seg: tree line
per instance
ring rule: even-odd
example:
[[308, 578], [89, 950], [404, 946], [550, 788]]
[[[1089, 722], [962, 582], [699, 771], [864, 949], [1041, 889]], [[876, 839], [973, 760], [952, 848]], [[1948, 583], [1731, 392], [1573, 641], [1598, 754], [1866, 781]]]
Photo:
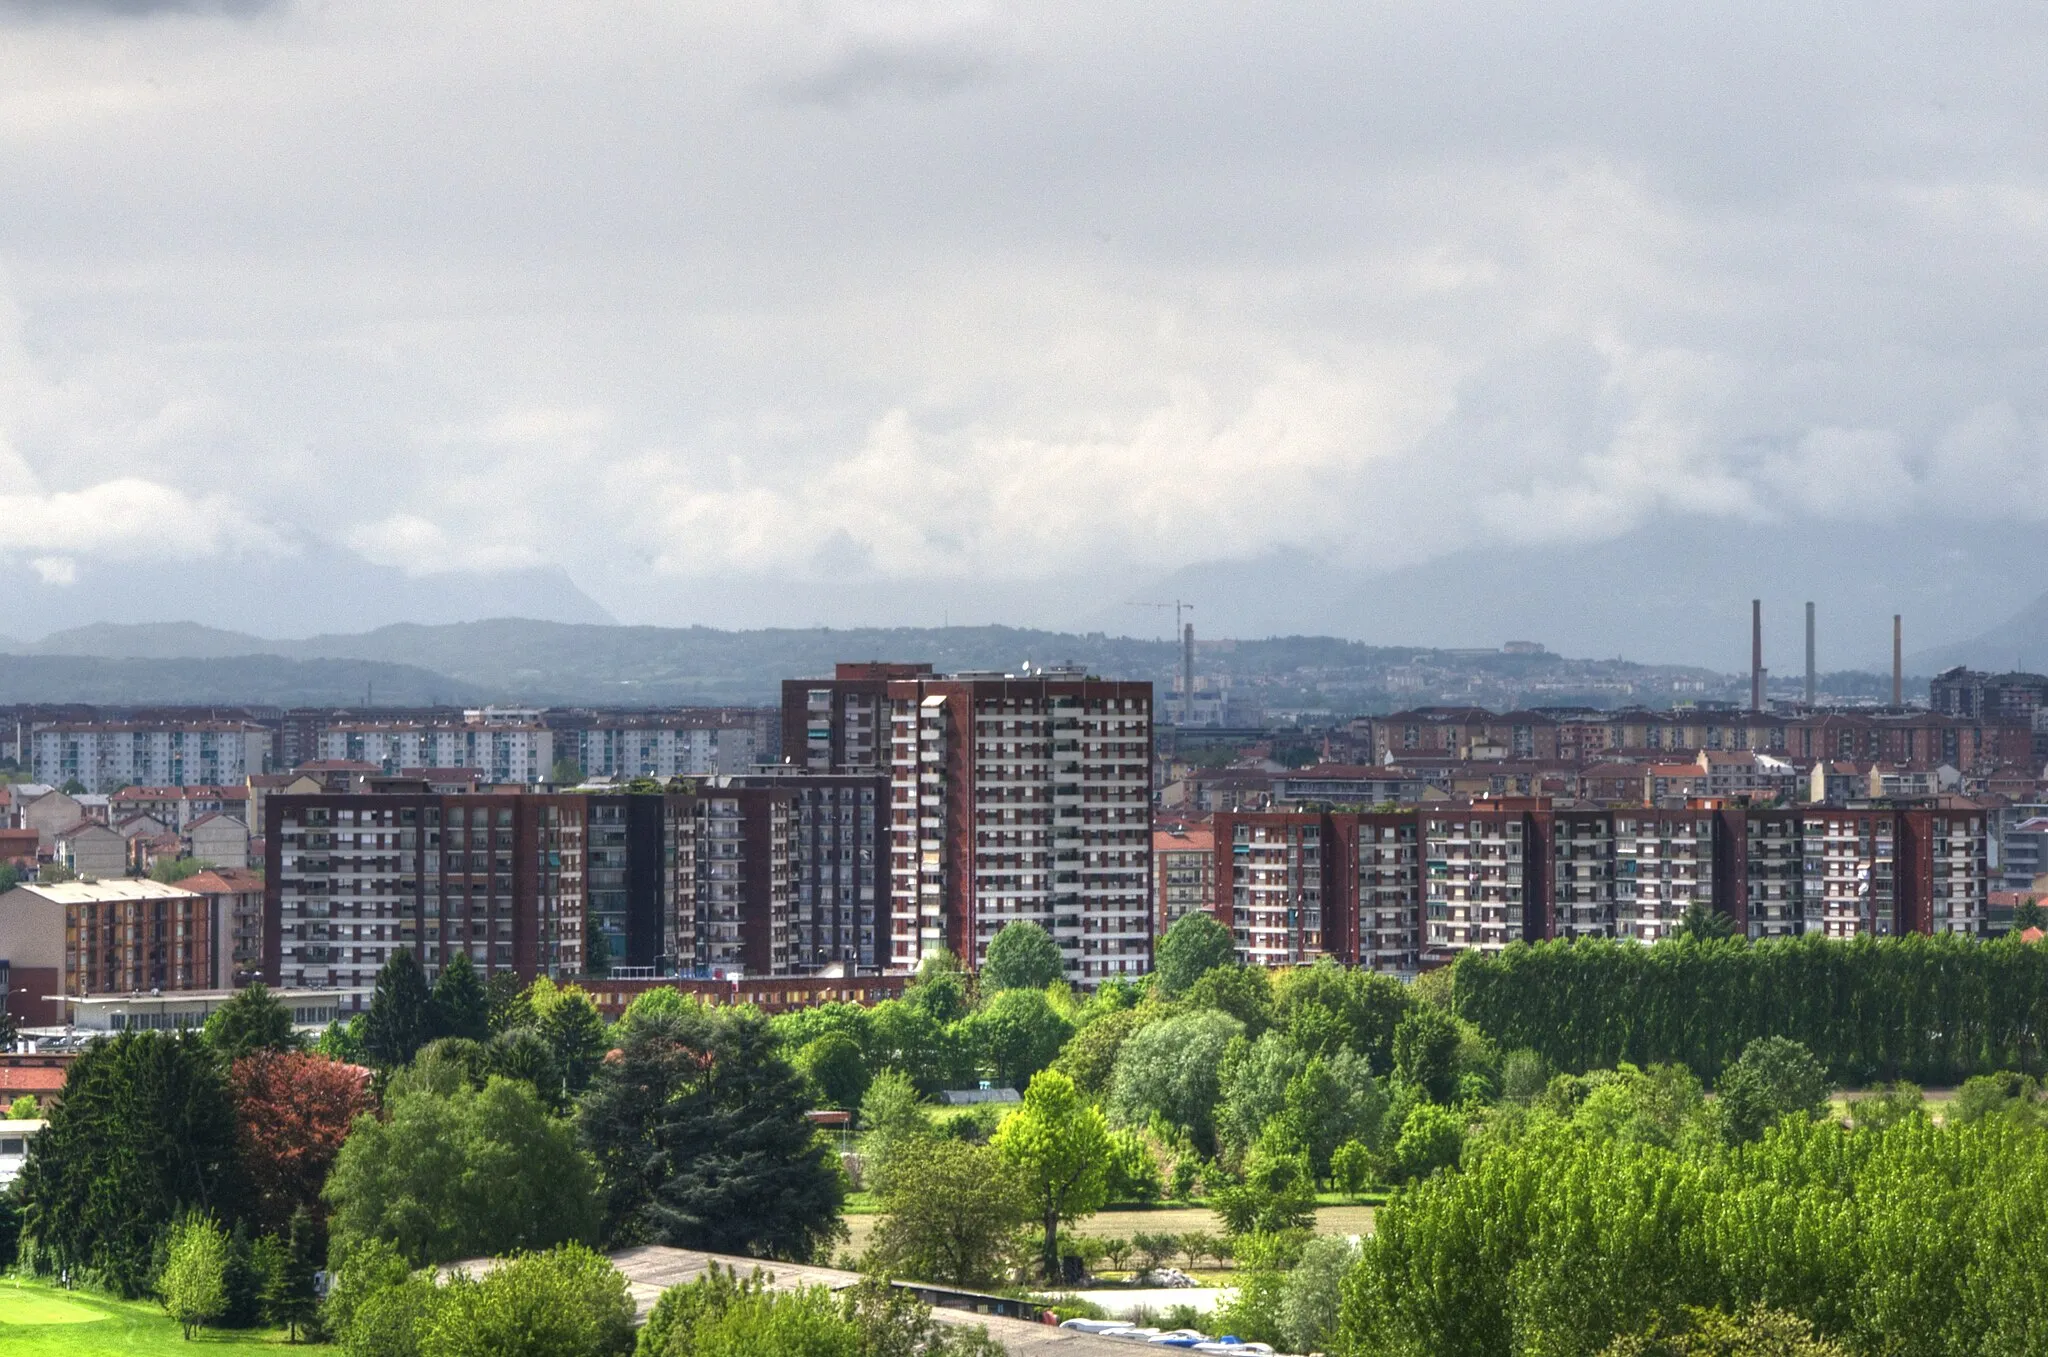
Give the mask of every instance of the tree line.
[[1808, 1046], [1837, 1080], [1851, 1085], [1903, 1078], [1927, 1084], [1951, 1084], [1975, 1074], [2043, 1069], [2042, 1037], [2048, 1030], [2048, 949], [2011, 940], [1982, 943], [1951, 935], [1837, 941], [1811, 936], [1762, 942], [1685, 940], [1655, 947], [1600, 941], [1517, 944], [1494, 956], [1467, 953], [1454, 968], [1456, 1009], [1505, 1049], [1530, 1048], [1560, 1069], [1580, 1071], [1619, 1064], [1676, 1062], [1710, 1079], [1756, 1037], [1784, 1036]]

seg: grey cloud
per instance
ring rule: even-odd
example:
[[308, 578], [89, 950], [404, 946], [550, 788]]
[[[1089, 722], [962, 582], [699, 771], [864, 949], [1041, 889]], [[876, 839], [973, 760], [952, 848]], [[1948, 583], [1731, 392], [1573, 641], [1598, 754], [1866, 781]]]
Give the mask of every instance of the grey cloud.
[[777, 92], [785, 102], [840, 108], [878, 97], [898, 96], [915, 100], [933, 100], [994, 77], [1000, 68], [994, 55], [965, 44], [940, 43], [910, 47], [860, 43], [833, 56], [822, 68], [781, 84]]

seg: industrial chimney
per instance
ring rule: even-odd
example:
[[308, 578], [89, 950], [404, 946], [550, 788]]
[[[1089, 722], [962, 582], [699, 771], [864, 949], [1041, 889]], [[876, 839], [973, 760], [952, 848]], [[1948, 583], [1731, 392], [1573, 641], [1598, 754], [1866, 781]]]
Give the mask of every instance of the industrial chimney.
[[1750, 709], [1761, 713], [1764, 705], [1764, 682], [1761, 599], [1752, 599], [1752, 673]]
[[1817, 696], [1816, 684], [1815, 641], [1816, 634], [1815, 617], [1815, 604], [1809, 600], [1805, 606], [1805, 685], [1804, 698], [1806, 706], [1810, 708], [1815, 705]]
[[1892, 705], [1895, 709], [1903, 707], [1903, 663], [1902, 640], [1902, 616], [1894, 614], [1893, 623], [1893, 660]]
[[1194, 722], [1195, 636], [1192, 622], [1184, 625], [1183, 638], [1182, 675], [1182, 726], [1192, 726]]

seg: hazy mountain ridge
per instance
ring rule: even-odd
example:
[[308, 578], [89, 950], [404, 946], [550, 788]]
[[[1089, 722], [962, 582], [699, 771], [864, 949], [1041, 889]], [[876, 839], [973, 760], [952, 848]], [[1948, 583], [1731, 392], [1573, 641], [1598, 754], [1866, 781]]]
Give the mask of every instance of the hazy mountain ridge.
[[381, 705], [477, 702], [488, 696], [484, 690], [414, 666], [342, 659], [296, 660], [273, 656], [123, 658], [69, 655], [0, 655], [0, 702], [97, 705], [352, 706], [370, 699]]

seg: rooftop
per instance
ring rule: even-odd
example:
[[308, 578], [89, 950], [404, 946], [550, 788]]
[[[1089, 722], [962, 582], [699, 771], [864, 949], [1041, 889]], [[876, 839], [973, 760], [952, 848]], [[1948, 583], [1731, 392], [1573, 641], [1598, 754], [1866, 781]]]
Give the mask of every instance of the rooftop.
[[122, 880], [118, 881], [48, 883], [22, 883], [15, 888], [15, 892], [27, 892], [56, 904], [65, 905], [155, 900], [190, 897], [197, 894], [179, 886], [144, 880]]

